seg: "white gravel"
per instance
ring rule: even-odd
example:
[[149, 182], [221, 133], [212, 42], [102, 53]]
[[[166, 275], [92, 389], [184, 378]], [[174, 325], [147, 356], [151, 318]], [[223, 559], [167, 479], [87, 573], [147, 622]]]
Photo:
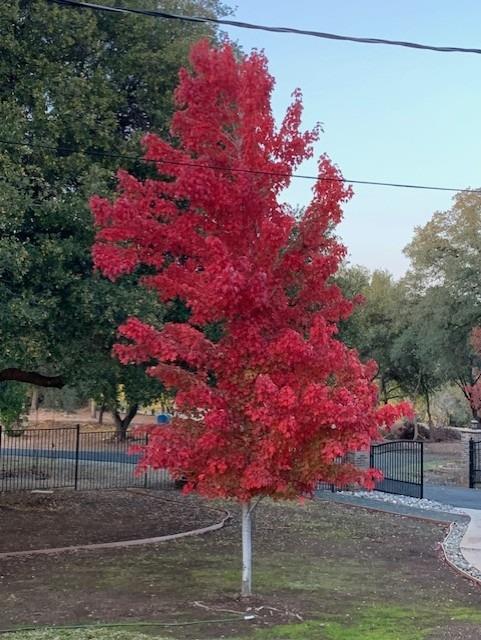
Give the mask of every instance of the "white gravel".
[[453, 506], [426, 499], [421, 499], [408, 496], [394, 494], [390, 494], [378, 491], [340, 491], [339, 494], [349, 496], [379, 501], [383, 503], [431, 511], [438, 511], [448, 513], [465, 514], [465, 510]]
[[457, 523], [453, 523], [447, 536], [442, 544], [447, 559], [456, 567], [466, 573], [477, 581], [481, 583], [481, 571], [468, 562], [462, 553], [460, 548], [460, 544], [465, 534], [469, 524], [468, 522], [459, 522]]

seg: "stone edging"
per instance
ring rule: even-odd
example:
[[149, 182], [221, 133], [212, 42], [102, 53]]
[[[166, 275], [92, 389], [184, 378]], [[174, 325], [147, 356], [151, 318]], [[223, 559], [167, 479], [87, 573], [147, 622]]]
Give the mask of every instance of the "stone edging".
[[468, 579], [481, 586], [481, 571], [468, 562], [462, 553], [460, 544], [469, 526], [469, 522], [458, 523], [452, 522], [449, 527], [448, 533], [440, 545], [443, 553], [444, 559], [448, 565]]

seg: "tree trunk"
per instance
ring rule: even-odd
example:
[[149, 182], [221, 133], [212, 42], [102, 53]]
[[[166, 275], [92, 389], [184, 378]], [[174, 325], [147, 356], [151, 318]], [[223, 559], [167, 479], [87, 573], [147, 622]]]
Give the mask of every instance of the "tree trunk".
[[428, 423], [429, 427], [432, 428], [433, 426], [433, 422], [431, 412], [430, 402], [430, 398], [428, 389], [425, 389], [426, 411], [427, 409]]
[[414, 441], [418, 440], [419, 436], [419, 425], [417, 420], [415, 417], [414, 421], [413, 438]]
[[91, 399], [89, 403], [90, 407], [90, 415], [92, 419], [96, 419], [97, 415], [96, 408], [97, 410], [96, 401], [93, 399]]
[[32, 389], [32, 393], [30, 407], [30, 411], [33, 412], [37, 412], [39, 407], [39, 390], [37, 386], [33, 386]]
[[134, 404], [129, 406], [126, 414], [124, 418], [122, 419], [120, 414], [117, 409], [112, 410], [114, 421], [116, 428], [116, 437], [118, 441], [125, 441], [126, 437], [127, 430], [129, 426], [136, 414], [138, 409], [138, 404]]
[[99, 410], [98, 419], [98, 424], [101, 425], [103, 424], [103, 419], [104, 413], [106, 409], [106, 404], [103, 402], [100, 406]]
[[252, 595], [252, 514], [249, 501], [245, 503], [242, 503], [242, 584], [241, 593], [242, 597], [247, 597]]
[[384, 377], [381, 377], [381, 395], [383, 403], [386, 404], [388, 403], [388, 397], [386, 383]]

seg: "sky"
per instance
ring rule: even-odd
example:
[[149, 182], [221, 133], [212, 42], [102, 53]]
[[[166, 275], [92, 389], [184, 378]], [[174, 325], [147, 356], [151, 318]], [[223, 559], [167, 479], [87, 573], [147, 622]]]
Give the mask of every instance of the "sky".
[[[294, 89], [299, 86], [304, 96], [304, 127], [309, 128], [320, 121], [325, 130], [315, 148], [315, 157], [326, 151], [346, 177], [352, 179], [424, 184], [462, 188], [481, 187], [481, 55], [427, 52], [396, 47], [328, 41], [306, 36], [278, 34], [227, 27], [228, 34], [247, 52], [254, 48], [264, 50], [276, 82], [272, 109], [277, 120], [281, 119]], [[237, 0], [235, 19], [274, 26], [287, 26], [349, 35], [415, 41], [429, 44], [480, 48], [481, 1], [477, 0], [402, 0], [329, 0]], [[362, 264], [370, 269], [387, 269], [399, 278], [409, 266], [402, 250], [412, 238], [415, 227], [426, 223], [435, 211], [449, 209], [453, 193], [355, 185], [353, 199], [346, 207], [339, 233], [348, 249], [350, 264]], [[295, 179], [284, 198], [290, 203], [304, 205], [310, 201], [312, 183]], [[316, 173], [316, 161], [303, 163], [298, 173]]]

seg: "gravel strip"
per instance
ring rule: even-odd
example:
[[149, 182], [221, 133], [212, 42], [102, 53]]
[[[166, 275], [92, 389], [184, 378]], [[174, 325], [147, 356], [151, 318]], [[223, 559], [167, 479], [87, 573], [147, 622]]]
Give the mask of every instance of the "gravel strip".
[[442, 544], [443, 549], [447, 559], [451, 563], [457, 568], [464, 572], [477, 581], [481, 583], [481, 571], [468, 562], [460, 550], [460, 545], [469, 525], [469, 522], [457, 522], [452, 524], [449, 532]]
[[421, 499], [402, 495], [390, 494], [378, 491], [339, 491], [339, 495], [351, 496], [357, 498], [361, 498], [380, 501], [387, 504], [400, 505], [406, 507], [431, 511], [437, 511], [446, 513], [465, 514], [464, 510], [460, 508], [427, 499]]

